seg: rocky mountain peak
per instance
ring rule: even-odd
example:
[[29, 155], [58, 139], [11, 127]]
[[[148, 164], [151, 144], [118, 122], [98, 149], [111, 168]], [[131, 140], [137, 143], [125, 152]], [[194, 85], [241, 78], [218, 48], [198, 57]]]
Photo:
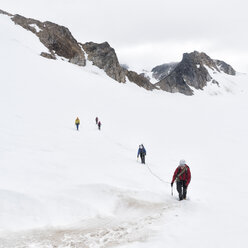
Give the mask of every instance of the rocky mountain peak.
[[125, 83], [127, 77], [132, 82], [148, 90], [151, 90], [155, 88], [144, 76], [140, 75], [135, 72], [127, 70], [120, 65], [114, 49], [106, 42], [100, 43], [88, 42], [84, 44], [78, 42], [71, 33], [68, 28], [48, 21], [44, 22], [18, 15], [13, 15], [1, 10], [0, 9], [0, 14], [2, 14], [10, 16], [13, 22], [38, 36], [41, 42], [47, 47], [49, 52], [41, 52], [41, 56], [50, 59], [56, 59], [56, 55], [66, 59], [70, 62], [80, 66], [86, 66], [85, 52], [88, 56], [88, 60], [93, 62], [94, 65], [105, 71], [108, 76], [121, 83]]
[[185, 62], [197, 65], [204, 65], [213, 70], [215, 70], [219, 72], [223, 72], [230, 75], [235, 75], [236, 73], [236, 71], [228, 64], [223, 61], [219, 60], [211, 59], [207, 54], [202, 52], [195, 51], [191, 53], [185, 53], [184, 52], [182, 61], [186, 61]]
[[193, 65], [197, 65], [204, 66], [204, 65], [212, 69], [219, 71], [219, 70], [214, 60], [213, 60], [206, 54], [202, 52], [195, 51], [191, 53], [185, 53], [183, 54], [183, 58], [181, 63], [185, 63], [189, 64], [193, 66]]
[[219, 70], [227, 74], [232, 75], [236, 75], [236, 71], [234, 70], [232, 66], [223, 61], [219, 60], [215, 60], [216, 65], [218, 66]]
[[83, 44], [78, 42], [71, 33], [68, 28], [48, 21], [44, 22], [18, 15], [13, 15], [0, 9], [0, 13], [9, 16], [15, 24], [19, 25], [35, 34], [47, 48], [49, 52], [42, 52], [41, 56], [51, 59], [57, 59], [56, 55], [66, 59], [70, 62], [80, 66], [86, 66], [85, 52], [87, 55], [87, 59], [93, 63], [96, 66], [105, 71], [108, 76], [121, 83], [125, 83], [127, 79], [135, 84], [148, 90], [159, 89], [170, 92], [179, 92], [188, 95], [193, 95], [193, 88], [198, 89], [202, 89], [211, 81], [218, 84], [210, 75], [209, 70], [212, 70], [216, 72], [223, 72], [230, 75], [235, 75], [236, 73], [232, 67], [223, 61], [211, 59], [208, 55], [202, 52], [195, 51], [191, 53], [184, 53], [181, 62], [165, 64], [152, 68], [153, 77], [160, 81], [153, 85], [145, 73], [141, 74], [128, 70], [129, 67], [121, 66], [115, 51], [108, 42], [99, 43], [89, 42]]
[[129, 81], [134, 83], [141, 87], [142, 87], [148, 90], [152, 90], [156, 88], [153, 84], [151, 84], [149, 80], [142, 75], [137, 73], [133, 71], [129, 71], [129, 70], [120, 65], [116, 54], [114, 49], [110, 46], [108, 42], [98, 43], [91, 42], [87, 42], [87, 43], [81, 45], [88, 56], [88, 60], [92, 61], [94, 66], [95, 65], [106, 72], [106, 74], [117, 81], [121, 83], [125, 83], [126, 81], [126, 77], [127, 77]]
[[234, 69], [229, 65], [222, 61], [216, 60], [211, 59], [208, 55], [202, 52], [195, 51], [191, 53], [184, 53], [183, 57], [181, 62], [177, 64], [173, 71], [165, 77], [160, 80], [156, 85], [161, 88], [160, 89], [174, 93], [174, 92], [178, 92], [182, 93], [186, 95], [192, 95], [193, 93], [192, 88], [199, 89], [203, 89], [207, 84], [207, 83], [211, 81], [218, 84], [218, 82], [212, 79], [210, 75], [208, 70], [212, 70], [218, 72], [223, 72], [231, 75], [235, 75]]
[[44, 22], [39, 21], [34, 19], [24, 17], [20, 15], [15, 15], [11, 18], [15, 23], [32, 32], [39, 37], [40, 41], [49, 49], [50, 54], [46, 53], [42, 53], [41, 55], [55, 59], [55, 54], [56, 54], [69, 60], [69, 62], [76, 64], [83, 67], [86, 63], [84, 53], [76, 40], [72, 35], [68, 28], [59, 25], [48, 21]]
[[107, 75], [119, 82], [124, 83], [126, 82], [125, 71], [120, 65], [116, 54], [114, 49], [110, 46], [108, 42], [98, 43], [90, 42], [88, 42], [84, 44], [81, 44], [84, 50], [87, 54], [88, 56], [88, 60], [92, 61], [94, 66], [95, 65], [105, 71]]

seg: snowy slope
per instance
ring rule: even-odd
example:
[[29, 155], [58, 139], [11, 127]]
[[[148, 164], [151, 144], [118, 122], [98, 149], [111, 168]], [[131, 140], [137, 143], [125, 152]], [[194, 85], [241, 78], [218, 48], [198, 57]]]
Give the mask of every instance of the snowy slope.
[[[120, 84], [108, 77], [101, 71], [88, 62], [86, 67], [82, 68], [60, 60], [54, 61], [39, 57], [40, 52], [45, 50], [37, 37], [11, 22], [7, 16], [0, 15], [1, 69], [0, 112], [1, 116], [0, 135], [0, 247], [83, 247], [106, 247], [113, 245], [120, 247], [167, 247], [227, 247], [240, 246], [246, 243], [248, 192], [245, 187], [247, 169], [246, 163], [247, 132], [248, 76], [242, 73], [235, 77], [213, 74], [224, 84], [222, 88], [215, 87], [190, 97], [158, 91], [148, 92], [131, 83]], [[147, 162], [152, 171], [166, 182], [170, 182], [172, 174], [181, 157], [187, 160], [192, 172], [192, 182], [189, 188], [189, 200], [178, 203], [175, 188], [173, 198], [170, 194], [170, 184], [162, 182], [151, 174], [147, 167], [136, 161], [137, 148], [140, 143], [144, 144], [148, 152]], [[81, 120], [80, 132], [75, 131], [74, 120], [78, 115]], [[103, 123], [102, 130], [98, 131], [94, 121], [97, 115]], [[215, 91], [222, 94], [215, 97]]]

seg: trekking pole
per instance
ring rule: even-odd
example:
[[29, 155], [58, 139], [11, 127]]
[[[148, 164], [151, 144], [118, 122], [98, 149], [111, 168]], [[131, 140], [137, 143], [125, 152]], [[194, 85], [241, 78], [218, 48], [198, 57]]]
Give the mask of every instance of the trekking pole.
[[171, 194], [173, 197], [173, 184], [171, 187]]

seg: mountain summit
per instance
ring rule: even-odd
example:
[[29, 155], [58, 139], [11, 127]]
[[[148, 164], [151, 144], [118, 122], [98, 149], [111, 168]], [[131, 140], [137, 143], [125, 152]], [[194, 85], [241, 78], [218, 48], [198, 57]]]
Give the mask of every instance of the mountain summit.
[[93, 64], [102, 70], [110, 77], [120, 83], [132, 82], [141, 87], [147, 90], [161, 90], [173, 93], [177, 92], [187, 95], [193, 95], [193, 89], [202, 90], [209, 82], [220, 85], [218, 81], [209, 74], [214, 73], [223, 73], [231, 75], [237, 74], [232, 67], [223, 61], [211, 59], [207, 54], [195, 51], [191, 53], [185, 53], [181, 62], [177, 63], [163, 64], [152, 69], [152, 76], [159, 81], [153, 85], [145, 75], [134, 72], [122, 67], [119, 62], [115, 50], [106, 42], [101, 43], [87, 42], [83, 44], [77, 41], [73, 36], [68, 28], [48, 21], [44, 22], [18, 15], [13, 15], [1, 10], [0, 14], [8, 15], [14, 23], [35, 34], [43, 45], [47, 48], [46, 52], [42, 51], [40, 55], [49, 59], [55, 59], [60, 58], [74, 64], [81, 66], [85, 66], [87, 61], [91, 61]]
[[130, 81], [147, 90], [157, 89], [150, 81], [141, 74], [131, 71], [121, 67], [114, 49], [110, 46], [108, 42], [99, 43], [89, 42], [82, 44], [75, 39], [68, 28], [48, 21], [44, 22], [34, 19], [25, 17], [17, 14], [13, 15], [0, 9], [0, 13], [9, 16], [14, 23], [35, 34], [43, 45], [49, 50], [45, 52], [43, 51], [40, 55], [49, 59], [56, 59], [59, 57], [79, 66], [86, 66], [86, 54], [87, 56], [87, 60], [92, 62], [96, 66], [101, 69], [110, 77], [120, 83], [125, 83], [127, 78]]
[[[193, 88], [198, 90], [202, 90], [207, 84], [210, 80], [213, 83], [220, 84], [210, 76], [209, 70], [216, 72], [223, 72], [230, 75], [235, 75], [236, 73], [234, 69], [229, 65], [223, 61], [211, 59], [207, 54], [200, 52], [195, 51], [191, 53], [184, 53], [182, 61], [176, 65], [171, 72], [157, 83], [155, 85], [159, 87], [163, 90], [174, 93], [177, 92], [182, 93], [186, 95], [193, 95]], [[159, 74], [164, 73], [163, 69]], [[156, 71], [157, 66], [152, 71]], [[167, 67], [164, 69], [167, 70]]]

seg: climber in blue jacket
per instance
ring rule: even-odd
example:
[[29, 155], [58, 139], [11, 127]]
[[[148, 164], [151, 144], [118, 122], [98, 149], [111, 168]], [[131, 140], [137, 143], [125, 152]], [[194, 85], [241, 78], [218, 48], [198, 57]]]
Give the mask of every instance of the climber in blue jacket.
[[137, 159], [140, 155], [141, 161], [142, 162], [140, 163], [145, 164], [146, 149], [144, 147], [142, 143], [140, 146], [139, 144], [138, 154], [137, 155]]

